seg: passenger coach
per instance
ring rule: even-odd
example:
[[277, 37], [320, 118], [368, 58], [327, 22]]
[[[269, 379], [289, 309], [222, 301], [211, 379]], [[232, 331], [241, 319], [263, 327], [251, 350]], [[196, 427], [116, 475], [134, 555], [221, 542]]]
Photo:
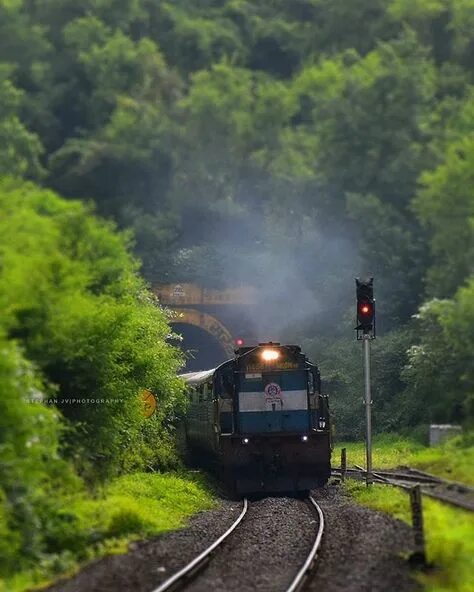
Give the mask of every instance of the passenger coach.
[[330, 475], [330, 461], [331, 449], [328, 398], [321, 393], [320, 373], [316, 365], [311, 364], [298, 346], [270, 342], [236, 350], [236, 356], [215, 369], [181, 375], [187, 385], [189, 404], [184, 422], [187, 450], [193, 457], [214, 464], [234, 491], [241, 494], [245, 493], [290, 491], [303, 492], [325, 483]]

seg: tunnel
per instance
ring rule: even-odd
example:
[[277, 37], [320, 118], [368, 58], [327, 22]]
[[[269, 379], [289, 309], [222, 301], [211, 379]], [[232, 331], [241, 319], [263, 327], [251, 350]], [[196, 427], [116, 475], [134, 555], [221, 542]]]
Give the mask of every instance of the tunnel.
[[203, 328], [193, 325], [185, 323], [173, 323], [172, 328], [174, 332], [181, 335], [183, 340], [177, 343], [181, 349], [185, 352], [186, 360], [185, 372], [204, 370], [214, 368], [229, 357], [224, 348], [215, 337]]

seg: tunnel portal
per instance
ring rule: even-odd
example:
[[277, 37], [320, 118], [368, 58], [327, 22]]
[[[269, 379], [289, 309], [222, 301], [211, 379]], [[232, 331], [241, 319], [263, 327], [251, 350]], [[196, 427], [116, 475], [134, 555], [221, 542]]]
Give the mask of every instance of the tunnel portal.
[[186, 371], [209, 369], [234, 356], [234, 347], [241, 339], [244, 344], [257, 342], [254, 325], [249, 314], [257, 301], [255, 288], [244, 286], [220, 290], [207, 288], [193, 284], [163, 284], [154, 286], [154, 291], [162, 305], [169, 307], [175, 314], [171, 321], [174, 332], [182, 336], [182, 341], [177, 343], [187, 355]]
[[172, 328], [174, 332], [182, 336], [182, 341], [179, 345], [186, 355], [186, 365], [184, 370], [189, 372], [210, 369], [216, 367], [230, 357], [222, 345], [213, 335], [200, 327], [185, 323], [173, 323]]

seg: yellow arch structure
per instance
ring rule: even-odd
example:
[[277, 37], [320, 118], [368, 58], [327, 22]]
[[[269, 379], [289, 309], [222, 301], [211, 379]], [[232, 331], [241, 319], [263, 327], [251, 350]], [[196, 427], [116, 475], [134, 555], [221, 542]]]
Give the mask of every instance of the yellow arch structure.
[[232, 335], [224, 325], [216, 318], [206, 313], [193, 309], [175, 309], [176, 317], [170, 322], [175, 323], [180, 323], [193, 325], [199, 327], [213, 336], [219, 343], [229, 357], [233, 357], [234, 353], [234, 345]]

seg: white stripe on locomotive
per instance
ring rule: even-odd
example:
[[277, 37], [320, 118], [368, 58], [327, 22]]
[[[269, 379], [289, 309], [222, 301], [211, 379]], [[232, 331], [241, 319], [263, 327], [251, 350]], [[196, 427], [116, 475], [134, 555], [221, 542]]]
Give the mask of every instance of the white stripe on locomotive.
[[[281, 407], [277, 405], [277, 410], [287, 411], [298, 410], [307, 410], [308, 406], [308, 394], [306, 390], [297, 390], [293, 391], [282, 391], [279, 396], [278, 399], [281, 399]], [[239, 392], [239, 412], [245, 412], [268, 411], [268, 400], [263, 392]], [[277, 399], [271, 399], [273, 401], [277, 402]]]

